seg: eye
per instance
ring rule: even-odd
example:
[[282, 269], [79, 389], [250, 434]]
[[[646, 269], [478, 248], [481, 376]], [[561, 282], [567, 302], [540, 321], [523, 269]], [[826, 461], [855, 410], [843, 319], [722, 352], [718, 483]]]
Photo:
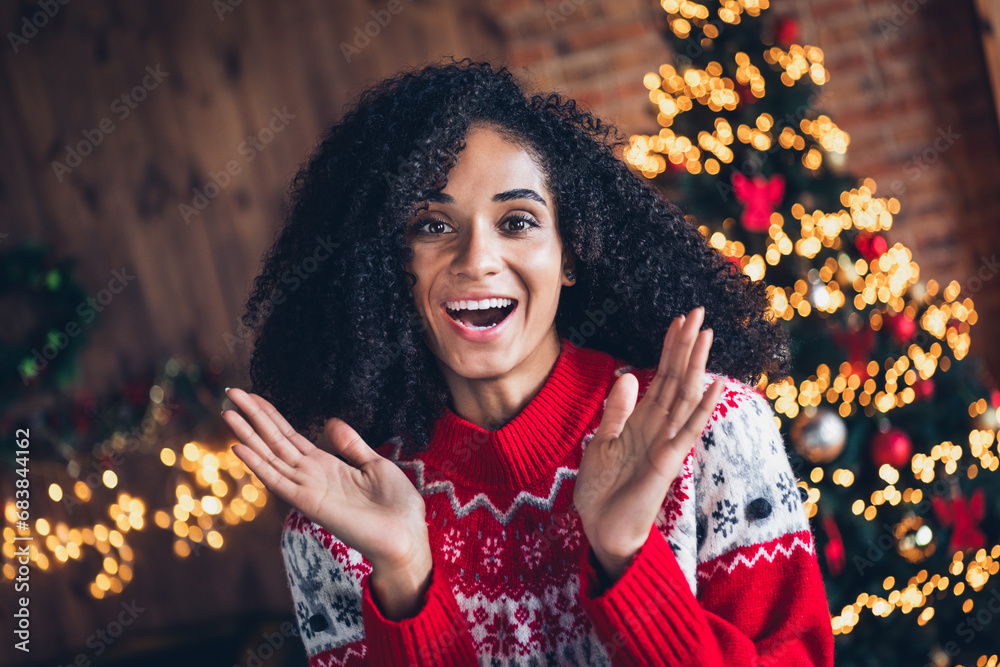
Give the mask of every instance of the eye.
[[[411, 232], [433, 235], [439, 235], [445, 232], [444, 228], [450, 228], [452, 227], [442, 220], [437, 218], [424, 218], [413, 223], [410, 228]], [[424, 229], [430, 227], [429, 231]]]
[[504, 224], [510, 223], [509, 231], [516, 233], [522, 233], [533, 227], [538, 227], [538, 224], [529, 216], [521, 214], [514, 214], [504, 220]]

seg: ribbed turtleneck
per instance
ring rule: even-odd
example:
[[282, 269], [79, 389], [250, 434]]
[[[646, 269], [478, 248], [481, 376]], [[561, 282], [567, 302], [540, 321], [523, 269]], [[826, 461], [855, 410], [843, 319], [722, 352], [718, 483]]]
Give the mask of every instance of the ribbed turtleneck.
[[555, 364], [541, 389], [514, 418], [498, 430], [490, 431], [460, 417], [449, 408], [434, 424], [427, 450], [421, 455], [428, 467], [446, 471], [452, 480], [465, 486], [483, 489], [522, 488], [554, 470], [579, 443], [600, 408], [614, 380], [615, 361], [612, 356], [600, 351], [577, 347], [561, 336], [561, 350]]

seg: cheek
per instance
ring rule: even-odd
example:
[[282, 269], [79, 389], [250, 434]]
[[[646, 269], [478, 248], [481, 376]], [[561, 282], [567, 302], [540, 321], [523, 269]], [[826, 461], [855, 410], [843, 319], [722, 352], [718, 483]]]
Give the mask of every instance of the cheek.
[[532, 296], [538, 305], [549, 305], [553, 308], [557, 307], [561, 285], [560, 281], [562, 273], [561, 258], [557, 256], [555, 261], [550, 253], [544, 253], [537, 256], [536, 261], [531, 263], [530, 282], [528, 286]]

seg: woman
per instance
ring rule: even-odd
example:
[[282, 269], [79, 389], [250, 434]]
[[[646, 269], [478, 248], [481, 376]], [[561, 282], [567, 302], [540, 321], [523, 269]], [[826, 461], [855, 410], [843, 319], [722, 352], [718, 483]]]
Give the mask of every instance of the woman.
[[255, 393], [227, 390], [236, 410], [222, 413], [241, 442], [233, 450], [271, 491], [292, 505], [284, 526], [282, 547], [298, 623], [311, 664], [643, 664], [680, 665], [832, 664], [832, 629], [808, 520], [770, 406], [750, 384], [788, 374], [787, 343], [781, 328], [767, 319], [765, 286], [751, 282], [613, 154], [612, 128], [557, 94], [527, 98], [507, 70], [465, 61], [404, 73], [365, 92], [342, 122], [332, 127], [294, 181], [289, 216], [254, 285], [243, 321], [256, 333], [250, 373]]

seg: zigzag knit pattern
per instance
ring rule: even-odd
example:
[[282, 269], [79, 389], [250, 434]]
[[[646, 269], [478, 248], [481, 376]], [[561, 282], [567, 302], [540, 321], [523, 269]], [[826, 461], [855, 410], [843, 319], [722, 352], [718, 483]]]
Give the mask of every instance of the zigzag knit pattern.
[[833, 665], [833, 638], [826, 598], [801, 488], [793, 472], [769, 404], [757, 390], [734, 379], [706, 372], [706, 387], [719, 376], [726, 381], [723, 396], [667, 494], [646, 541], [621, 578], [603, 590], [572, 499], [580, 458], [600, 424], [608, 392], [621, 374], [631, 371], [638, 379], [641, 399], [657, 369], [636, 369], [604, 352], [574, 346], [563, 337], [560, 355], [543, 388], [513, 420], [495, 432], [485, 430], [448, 411], [435, 423], [427, 450], [411, 457], [404, 455], [399, 437], [389, 440], [376, 450], [397, 463], [424, 497], [434, 565], [430, 584], [416, 615], [396, 622], [383, 617], [368, 588], [369, 560], [293, 508], [285, 520], [281, 546], [300, 633], [312, 667], [352, 665], [707, 665]]

